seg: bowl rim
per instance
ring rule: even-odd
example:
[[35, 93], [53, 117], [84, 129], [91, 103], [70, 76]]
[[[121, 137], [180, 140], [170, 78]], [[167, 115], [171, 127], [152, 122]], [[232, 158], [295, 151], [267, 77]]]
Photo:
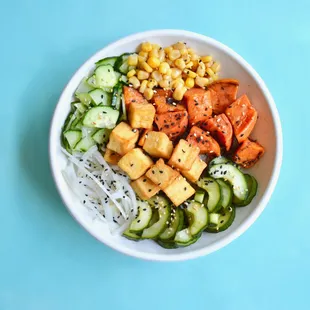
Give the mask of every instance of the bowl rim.
[[[140, 32], [124, 37], [111, 43], [99, 50], [85, 61], [77, 70], [64, 88], [59, 98], [52, 117], [49, 134], [49, 157], [50, 167], [55, 184], [62, 201], [69, 212], [76, 221], [90, 234], [99, 241], [117, 251], [130, 256], [146, 260], [155, 261], [181, 261], [196, 258], [207, 255], [227, 245], [242, 234], [254, 223], [265, 208], [274, 190], [279, 177], [282, 162], [283, 150], [282, 129], [279, 114], [272, 96], [263, 80], [250, 64], [245, 61], [240, 55], [224, 44], [214, 39], [204, 35], [184, 30], [168, 29], [160, 29]], [[192, 39], [197, 39], [213, 45], [217, 49], [222, 50], [231, 57], [243, 66], [253, 78], [264, 95], [269, 106], [275, 127], [276, 145], [276, 152], [274, 165], [269, 182], [266, 189], [257, 205], [253, 211], [234, 231], [223, 238], [203, 248], [184, 253], [172, 254], [143, 253], [131, 248], [123, 248], [123, 246], [113, 242], [113, 240], [107, 240], [99, 239], [91, 230], [84, 226], [81, 220], [76, 217], [73, 213], [66, 193], [62, 190], [56, 174], [57, 167], [55, 159], [53, 157], [53, 150], [57, 142], [52, 139], [53, 133], [57, 128], [56, 116], [65, 95], [74, 79], [82, 73], [84, 67], [89, 66], [90, 63], [94, 63], [98, 54], [133, 40], [145, 39], [154, 36], [164, 36], [166, 35], [172, 36], [172, 35], [189, 37]]]

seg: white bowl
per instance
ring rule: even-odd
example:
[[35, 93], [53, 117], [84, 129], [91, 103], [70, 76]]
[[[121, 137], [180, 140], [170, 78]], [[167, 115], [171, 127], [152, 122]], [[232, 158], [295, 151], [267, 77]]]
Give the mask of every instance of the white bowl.
[[[114, 249], [126, 254], [147, 260], [170, 261], [184, 260], [206, 255], [223, 247], [247, 230], [254, 222], [264, 209], [269, 200], [274, 189], [279, 175], [282, 158], [282, 131], [279, 116], [273, 99], [264, 82], [251, 66], [238, 54], [226, 46], [211, 38], [191, 32], [179, 30], [155, 30], [136, 34], [126, 37], [111, 44], [99, 51], [84, 63], [73, 76], [63, 91], [55, 110], [51, 124], [49, 150], [52, 173], [59, 192], [64, 203], [76, 221], [98, 240]], [[212, 234], [204, 233], [198, 242], [188, 247], [171, 250], [163, 249], [154, 242], [148, 240], [137, 242], [131, 241], [119, 236], [112, 236], [105, 224], [92, 218], [86, 209], [78, 200], [69, 188], [61, 173], [66, 164], [66, 158], [61, 151], [61, 145], [60, 141], [61, 129], [70, 108], [70, 103], [75, 90], [83, 77], [87, 76], [94, 67], [94, 63], [99, 59], [109, 56], [119, 55], [125, 52], [134, 51], [140, 43], [147, 40], [164, 46], [168, 46], [178, 41], [184, 41], [200, 55], [213, 55], [221, 64], [221, 77], [234, 78], [240, 81], [239, 94], [246, 93], [257, 110], [259, 115], [259, 119], [252, 135], [265, 147], [266, 153], [256, 166], [249, 172], [257, 178], [259, 186], [257, 195], [249, 206], [242, 208], [238, 208], [236, 218], [232, 226], [227, 230], [218, 234]]]

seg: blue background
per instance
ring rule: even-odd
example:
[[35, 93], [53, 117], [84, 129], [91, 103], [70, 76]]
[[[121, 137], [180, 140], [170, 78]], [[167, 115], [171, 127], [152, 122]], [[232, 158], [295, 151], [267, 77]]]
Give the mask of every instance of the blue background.
[[[42, 0], [6, 1], [0, 0], [0, 77], [1, 187], [0, 244], [0, 310], [111, 309], [196, 309], [242, 309], [309, 309], [310, 248], [309, 235], [308, 167], [307, 158], [310, 124], [304, 116], [310, 112], [309, 93], [310, 45], [310, 1], [290, 1], [204, 1], [158, 1]], [[85, 232], [68, 214], [57, 193], [50, 174], [47, 149], [49, 123], [58, 98], [64, 86], [78, 67], [96, 51], [112, 41], [132, 33], [159, 28], [185, 29], [210, 36], [230, 46], [252, 64], [266, 82], [274, 97], [282, 120], [284, 139], [284, 159], [280, 179], [269, 205], [257, 221], [245, 234], [228, 246], [209, 256], [186, 262], [170, 263], [147, 262], [124, 256], [102, 245]]]

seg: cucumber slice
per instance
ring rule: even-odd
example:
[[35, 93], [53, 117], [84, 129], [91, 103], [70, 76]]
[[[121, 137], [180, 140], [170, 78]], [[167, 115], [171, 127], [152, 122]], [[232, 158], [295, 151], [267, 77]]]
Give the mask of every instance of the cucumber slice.
[[130, 70], [134, 68], [133, 66], [129, 66], [128, 63], [128, 57], [132, 54], [130, 53], [125, 53], [118, 57], [118, 58], [114, 66], [116, 71], [123, 73], [123, 74], [127, 74]]
[[96, 65], [96, 67], [98, 67], [102, 65], [109, 65], [114, 66], [115, 63], [118, 58], [119, 57], [114, 56], [112, 57], [110, 57], [104, 58], [100, 60], [95, 63]]
[[156, 240], [156, 241], [158, 244], [159, 245], [164, 248], [167, 249], [174, 249], [178, 247], [174, 241], [172, 240], [164, 240], [166, 241], [160, 240]]
[[164, 197], [160, 195], [156, 195], [154, 196], [148, 200], [148, 202], [152, 207], [156, 208], [163, 207], [169, 205], [169, 200]]
[[140, 235], [136, 234], [138, 233], [130, 232], [129, 228], [123, 232], [123, 236], [128, 239], [134, 241], [139, 241], [141, 239]]
[[88, 149], [96, 144], [94, 140], [90, 137], [89, 136], [82, 138], [76, 145], [74, 148], [75, 151], [79, 151], [84, 152], [88, 151]]
[[71, 104], [74, 106], [73, 107], [79, 111], [79, 112], [83, 114], [87, 109], [87, 108], [83, 103], [79, 102], [75, 102]]
[[209, 215], [207, 209], [201, 204], [195, 201], [193, 201], [186, 207], [185, 211], [189, 219], [190, 225], [188, 228], [190, 234], [194, 237], [198, 235], [201, 232], [208, 226], [209, 220]]
[[247, 182], [248, 188], [248, 194], [247, 198], [243, 201], [239, 201], [238, 199], [234, 197], [233, 202], [235, 205], [236, 206], [241, 207], [249, 205], [253, 199], [256, 195], [258, 186], [257, 180], [252, 176], [247, 174], [243, 175], [245, 176]]
[[124, 95], [122, 95], [121, 103], [122, 109], [122, 114], [120, 119], [126, 121], [127, 119], [127, 114], [125, 102]]
[[194, 197], [194, 200], [200, 203], [203, 203], [205, 195], [205, 191], [198, 189], [198, 191], [197, 189]]
[[119, 83], [114, 87], [113, 91], [112, 100], [112, 104], [111, 104], [115, 109], [120, 110], [122, 100], [123, 88], [122, 84], [120, 83]]
[[64, 124], [63, 131], [64, 132], [68, 130], [72, 127], [72, 123], [76, 120], [79, 114], [75, 111], [76, 112], [71, 112], [68, 116]]
[[98, 87], [96, 81], [96, 77], [94, 73], [93, 75], [89, 77], [86, 81], [88, 85], [93, 89], [90, 90], [95, 89]]
[[128, 83], [128, 79], [126, 75], [121, 75], [121, 78], [120, 76], [119, 81], [127, 85]]
[[96, 143], [101, 144], [106, 143], [108, 141], [111, 131], [111, 130], [104, 128], [102, 128], [95, 132], [92, 136], [92, 138]]
[[211, 213], [209, 217], [209, 227], [215, 227], [219, 224], [219, 220], [220, 214], [216, 213]]
[[95, 73], [95, 85], [100, 88], [104, 88], [108, 87], [110, 88], [114, 87], [117, 83], [119, 78], [120, 78], [120, 74], [114, 71], [113, 67], [110, 65], [104, 65], [96, 68]]
[[158, 209], [159, 218], [160, 219], [151, 226], [143, 230], [142, 236], [142, 239], [151, 239], [155, 238], [164, 231], [167, 227], [167, 221], [169, 221], [171, 213], [169, 205]]
[[73, 128], [73, 126], [72, 125], [72, 130], [82, 130], [83, 124], [82, 120], [80, 119], [79, 118], [78, 122], [75, 123]]
[[112, 98], [111, 93], [106, 92], [100, 89], [95, 89], [89, 92], [89, 96], [91, 97], [92, 102], [96, 105], [110, 106], [112, 101]]
[[223, 156], [218, 156], [220, 157], [217, 157], [213, 159], [209, 162], [209, 167], [210, 167], [217, 164], [222, 164], [229, 163], [230, 161], [230, 160]]
[[176, 208], [174, 213], [173, 210], [171, 214], [174, 214], [174, 216], [168, 227], [159, 235], [159, 239], [163, 241], [165, 241], [173, 239], [175, 237], [176, 233], [182, 229], [184, 221], [184, 215], [183, 210], [182, 210], [178, 208], [177, 210]]
[[240, 201], [244, 201], [247, 198], [248, 194], [248, 187], [246, 179], [243, 173], [236, 167], [229, 163], [225, 163], [227, 164], [218, 164], [214, 165], [209, 169], [209, 173], [212, 177], [216, 179], [220, 178], [228, 181], [232, 186], [234, 196]]
[[143, 229], [147, 227], [151, 219], [152, 215], [152, 209], [148, 203], [146, 202], [139, 201], [137, 202], [138, 204], [139, 212], [137, 217], [135, 220], [134, 219], [130, 225], [129, 230], [131, 232], [139, 232], [143, 230]]
[[222, 207], [226, 209], [227, 208], [230, 206], [231, 206], [233, 196], [233, 192], [231, 186], [226, 183], [226, 182], [221, 179], [217, 179], [217, 183], [220, 185], [221, 191], [222, 203]]
[[69, 130], [64, 133], [64, 137], [65, 137], [71, 149], [73, 149], [82, 138], [82, 132], [79, 130]]
[[203, 189], [208, 193], [208, 197], [204, 200], [206, 200], [205, 206], [206, 205], [210, 213], [211, 212], [215, 212], [219, 210], [222, 206], [221, 191], [220, 185], [214, 179], [209, 177], [204, 177], [206, 178], [201, 178], [197, 183], [198, 186]]
[[99, 128], [106, 128], [110, 129], [114, 128], [118, 119], [119, 115], [119, 111], [112, 109], [114, 108], [102, 106], [97, 106], [87, 111], [83, 119], [83, 125], [88, 127]]
[[229, 207], [227, 210], [223, 209], [219, 212], [219, 216], [218, 223], [216, 226], [211, 226], [211, 225], [206, 228], [206, 231], [212, 233], [216, 233], [221, 232], [225, 230], [231, 226], [235, 218], [235, 208], [233, 207]]
[[176, 245], [178, 246], [185, 247], [190, 245], [194, 243], [201, 237], [201, 233], [195, 237], [191, 235], [189, 229], [187, 228], [182, 230], [177, 233], [174, 240]]
[[76, 93], [75, 95], [77, 99], [79, 99], [81, 102], [82, 103], [86, 106], [89, 106], [92, 102], [91, 95], [90, 97], [89, 93]]
[[93, 89], [93, 86], [88, 83], [88, 79], [86, 78], [84, 78], [79, 85], [75, 92], [75, 95], [81, 93], [87, 93]]

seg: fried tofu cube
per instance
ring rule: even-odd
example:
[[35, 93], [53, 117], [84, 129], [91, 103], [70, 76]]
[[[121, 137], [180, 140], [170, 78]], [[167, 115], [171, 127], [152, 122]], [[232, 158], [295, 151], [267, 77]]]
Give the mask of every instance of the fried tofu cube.
[[181, 204], [193, 195], [195, 194], [195, 189], [188, 183], [184, 177], [180, 176], [179, 176], [167, 187], [164, 190], [164, 192], [169, 198], [175, 206], [179, 206]]
[[168, 163], [170, 166], [178, 168], [181, 170], [190, 170], [195, 160], [199, 154], [200, 150], [197, 146], [191, 144], [185, 140], [181, 139], [175, 148], [170, 159]]
[[131, 186], [134, 190], [137, 195], [143, 200], [147, 200], [154, 196], [155, 195], [160, 191], [160, 188], [148, 178], [144, 175], [145, 176], [142, 176], [136, 180], [131, 182], [130, 184]]
[[156, 164], [151, 167], [147, 172], [146, 175], [151, 181], [157, 185], [162, 189], [166, 188], [168, 185], [172, 183], [175, 178], [179, 176], [179, 173], [164, 163], [163, 159], [159, 159], [156, 163]]
[[118, 163], [118, 165], [123, 171], [127, 173], [129, 177], [133, 180], [135, 180], [144, 175], [147, 170], [153, 165], [151, 158], [143, 153], [142, 149], [138, 148], [135, 148], [130, 151], [122, 157]]
[[117, 165], [122, 156], [119, 154], [109, 149], [106, 149], [106, 150], [104, 154], [104, 158], [106, 162], [112, 165]]
[[181, 170], [182, 175], [187, 179], [192, 182], [195, 183], [200, 177], [202, 173], [207, 166], [207, 165], [203, 160], [202, 161], [198, 155], [195, 160], [190, 170]]
[[173, 144], [172, 142], [165, 133], [161, 132], [150, 131], [149, 133], [148, 131], [143, 147], [144, 150], [153, 157], [155, 157], [169, 159], [173, 150]]
[[132, 102], [129, 107], [129, 114], [128, 116], [130, 125], [134, 128], [152, 128], [153, 120], [154, 122], [155, 112], [155, 108], [152, 104], [146, 103], [145, 104], [136, 102]]
[[135, 145], [139, 137], [139, 133], [138, 130], [131, 128], [127, 123], [123, 122], [122, 122], [116, 126], [112, 131], [109, 138], [109, 142], [107, 146], [107, 148], [121, 155], [124, 155], [135, 147]]

